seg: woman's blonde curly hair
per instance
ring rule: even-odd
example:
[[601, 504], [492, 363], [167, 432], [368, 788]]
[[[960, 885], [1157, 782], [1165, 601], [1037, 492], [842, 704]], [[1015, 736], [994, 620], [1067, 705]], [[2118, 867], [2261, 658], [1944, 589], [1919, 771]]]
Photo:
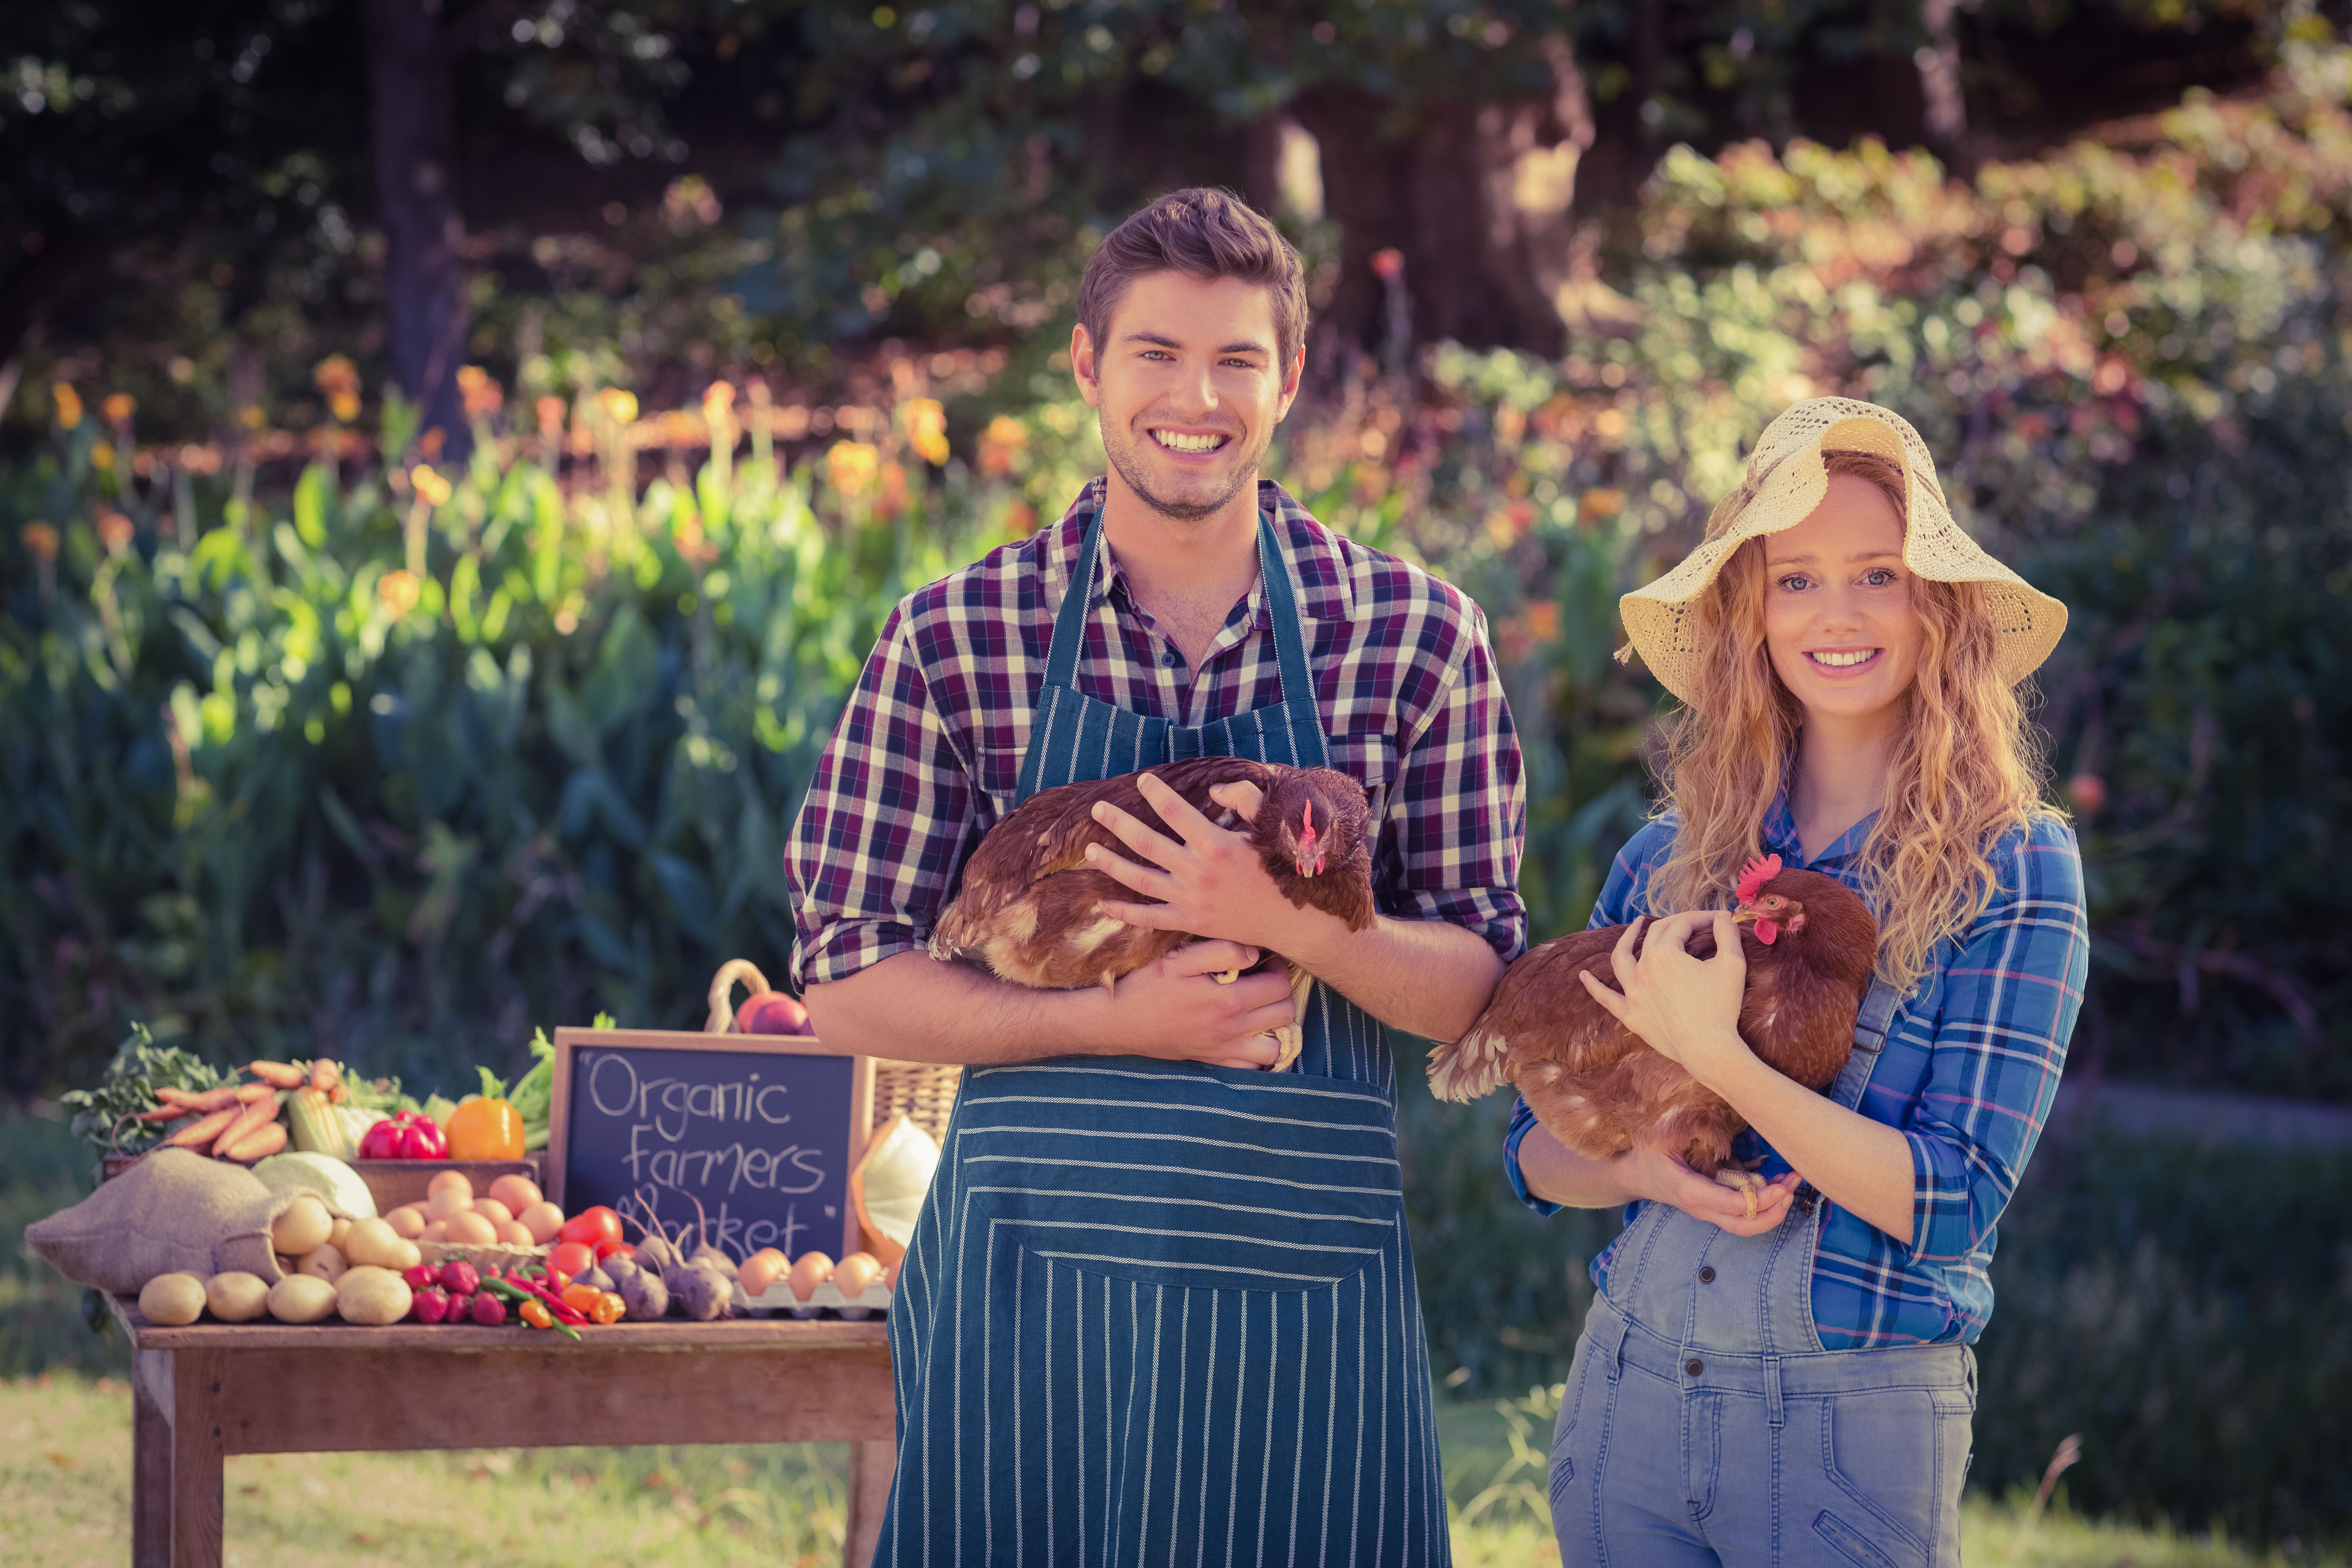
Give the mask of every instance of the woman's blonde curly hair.
[[[1914, 574], [1908, 587], [1924, 631], [1918, 669], [1889, 771], [1885, 803], [1862, 849], [1864, 891], [1880, 923], [1879, 976], [1906, 993], [1931, 969], [1937, 942], [1966, 931], [1995, 890], [1989, 852], [2011, 831], [2055, 813], [2043, 800], [2045, 760], [2019, 694], [1996, 670], [1996, 630], [1979, 583], [1942, 583]], [[1699, 646], [1721, 650], [1703, 666], [1696, 699], [1669, 721], [1659, 813], [1678, 819], [1674, 848], [1650, 886], [1650, 904], [1658, 912], [1727, 906], [1741, 867], [1760, 850], [1763, 820], [1790, 775], [1801, 720], [1801, 707], [1772, 669], [1764, 637], [1765, 539], [1751, 538], [1727, 561], [1695, 604]], [[1900, 517], [1906, 507], [1905, 475], [1894, 464], [1871, 453], [1825, 452], [1827, 471], [1864, 479], [1887, 495]], [[1727, 531], [1749, 498], [1744, 488], [1720, 502], [1708, 521], [1709, 539]]]

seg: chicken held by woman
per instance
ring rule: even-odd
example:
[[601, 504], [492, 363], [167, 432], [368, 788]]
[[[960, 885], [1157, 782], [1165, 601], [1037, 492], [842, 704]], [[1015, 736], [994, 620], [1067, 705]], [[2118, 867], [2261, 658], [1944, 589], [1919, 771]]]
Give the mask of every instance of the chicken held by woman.
[[[1580, 971], [1616, 990], [1612, 952], [1628, 928], [1616, 926], [1575, 932], [1533, 948], [1510, 965], [1487, 1006], [1463, 1038], [1432, 1051], [1428, 1077], [1437, 1099], [1467, 1101], [1512, 1082], [1543, 1127], [1569, 1149], [1591, 1158], [1607, 1158], [1638, 1146], [1664, 1153], [1747, 1195], [1751, 1218], [1764, 1181], [1732, 1160], [1732, 1140], [1748, 1125], [1738, 1112], [1676, 1063], [1650, 1047], [1586, 991]], [[1877, 950], [1876, 922], [1860, 896], [1828, 875], [1788, 868], [1773, 856], [1751, 861], [1738, 882], [1736, 911], [1747, 974], [1738, 1029], [1759, 1058], [1794, 1080], [1818, 1090], [1831, 1085], [1851, 1053], [1858, 1009], [1869, 986]], [[1686, 948], [1702, 960], [1717, 952], [1713, 931], [1702, 927]], [[1634, 940], [1637, 955], [1648, 935], [1646, 928]]]
[[[929, 951], [936, 959], [974, 958], [1003, 980], [1036, 989], [1113, 988], [1118, 977], [1154, 962], [1198, 936], [1129, 925], [1103, 910], [1106, 904], [1154, 902], [1086, 863], [1089, 846], [1146, 864], [1092, 814], [1097, 802], [1114, 805], [1156, 832], [1178, 838], [1137, 787], [1140, 773], [1041, 789], [991, 828], [966, 864], [958, 891], [932, 931]], [[1320, 909], [1360, 931], [1374, 920], [1370, 854], [1376, 826], [1363, 786], [1336, 769], [1290, 767], [1235, 757], [1201, 757], [1148, 770], [1218, 826], [1245, 832], [1276, 886], [1297, 907]], [[1250, 819], [1212, 796], [1211, 790], [1234, 783], [1255, 785], [1263, 798]], [[1303, 1037], [1296, 1024], [1278, 1033], [1277, 1071], [1296, 1061]], [[1313, 976], [1271, 954], [1288, 968], [1294, 1004], [1303, 1012]]]

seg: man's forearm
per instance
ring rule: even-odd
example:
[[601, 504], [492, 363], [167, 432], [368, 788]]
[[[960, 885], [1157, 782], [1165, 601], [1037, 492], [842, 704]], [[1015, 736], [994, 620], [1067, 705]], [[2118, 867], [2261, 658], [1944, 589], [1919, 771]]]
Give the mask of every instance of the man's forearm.
[[1305, 910], [1310, 939], [1279, 951], [1389, 1026], [1439, 1041], [1453, 1041], [1466, 1033], [1493, 994], [1506, 966], [1484, 939], [1469, 930], [1441, 921], [1412, 921], [1379, 917], [1366, 930], [1351, 932], [1334, 917]]
[[1103, 990], [1045, 991], [1013, 986], [962, 964], [940, 963], [923, 952], [902, 952], [841, 980], [809, 986], [803, 999], [819, 1038], [861, 1054], [904, 1060], [982, 1065], [1028, 1061], [1097, 1050], [1108, 1036], [1108, 999]]

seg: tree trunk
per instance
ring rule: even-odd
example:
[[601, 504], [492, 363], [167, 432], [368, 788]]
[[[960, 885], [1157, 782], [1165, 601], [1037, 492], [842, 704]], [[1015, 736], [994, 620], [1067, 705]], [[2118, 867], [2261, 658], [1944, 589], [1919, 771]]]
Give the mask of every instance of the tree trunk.
[[462, 448], [467, 435], [455, 384], [466, 337], [465, 278], [459, 250], [464, 230], [457, 194], [451, 58], [444, 44], [440, 0], [364, 0], [379, 221], [385, 234], [388, 350], [394, 379], [407, 397], [425, 405], [420, 431], [440, 428], [451, 456]]
[[[1580, 84], [1563, 44], [1556, 65], [1565, 68], [1554, 100], [1513, 104], [1423, 103], [1402, 124], [1392, 104], [1354, 89], [1318, 86], [1293, 101], [1295, 116], [1320, 144], [1325, 208], [1341, 226], [1340, 274], [1322, 321], [1345, 347], [1370, 353], [1445, 340], [1554, 354], [1564, 345], [1563, 324], [1552, 296], [1569, 271], [1569, 214], [1580, 157], [1591, 137]], [[1375, 256], [1390, 249], [1399, 254], [1411, 311], [1391, 311]], [[1415, 345], [1388, 343], [1391, 321], [1409, 320]]]

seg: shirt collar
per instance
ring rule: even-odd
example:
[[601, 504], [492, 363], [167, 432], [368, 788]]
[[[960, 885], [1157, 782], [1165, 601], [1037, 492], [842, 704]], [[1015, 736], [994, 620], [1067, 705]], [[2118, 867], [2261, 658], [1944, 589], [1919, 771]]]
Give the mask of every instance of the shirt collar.
[[1784, 784], [1769, 809], [1761, 827], [1767, 851], [1780, 855], [1786, 865], [1797, 868], [1819, 870], [1834, 875], [1855, 859], [1874, 826], [1880, 813], [1873, 812], [1855, 823], [1823, 849], [1812, 861], [1806, 861]]
[[[1279, 555], [1304, 621], [1351, 621], [1354, 612], [1351, 574], [1339, 537], [1320, 524], [1295, 498], [1272, 479], [1258, 480], [1258, 510], [1273, 516]], [[1097, 476], [1087, 484], [1060, 521], [1042, 537], [1038, 565], [1048, 602], [1058, 603], [1081, 564], [1078, 558], [1087, 529], [1104, 505], [1108, 477]], [[1254, 583], [1246, 600], [1255, 628], [1272, 629], [1272, 618], [1262, 580]], [[1102, 548], [1108, 561], [1102, 591], [1125, 593], [1123, 575], [1106, 542]]]

